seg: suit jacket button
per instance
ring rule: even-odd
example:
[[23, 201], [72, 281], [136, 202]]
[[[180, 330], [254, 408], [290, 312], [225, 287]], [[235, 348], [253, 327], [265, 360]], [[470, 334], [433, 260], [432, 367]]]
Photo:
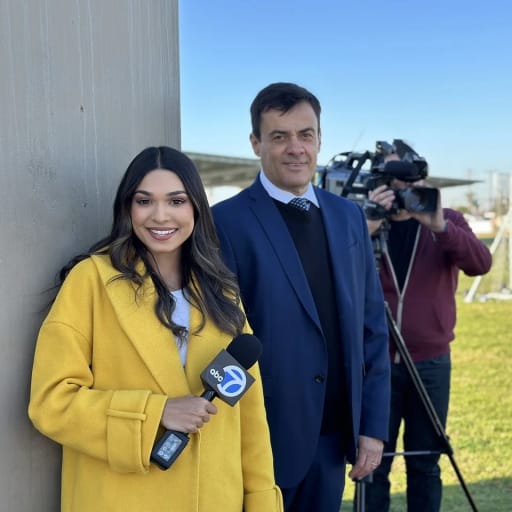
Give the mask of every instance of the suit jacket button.
[[314, 379], [316, 383], [323, 383], [325, 379], [326, 378], [322, 375], [316, 375]]

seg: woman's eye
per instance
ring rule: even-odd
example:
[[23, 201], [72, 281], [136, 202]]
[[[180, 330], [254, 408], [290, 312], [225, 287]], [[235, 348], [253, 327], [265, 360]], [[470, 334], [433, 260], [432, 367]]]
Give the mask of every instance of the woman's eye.
[[141, 205], [148, 205], [150, 202], [150, 200], [148, 199], [136, 199], [136, 204]]
[[185, 203], [186, 200], [182, 198], [175, 198], [171, 200], [171, 204], [176, 205], [180, 205], [184, 203]]

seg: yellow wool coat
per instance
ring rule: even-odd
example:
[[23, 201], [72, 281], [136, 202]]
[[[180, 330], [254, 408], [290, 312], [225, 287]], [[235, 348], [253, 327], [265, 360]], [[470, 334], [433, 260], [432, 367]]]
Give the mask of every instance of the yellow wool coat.
[[192, 307], [187, 362], [183, 369], [172, 333], [159, 322], [154, 312], [156, 293], [151, 280], [146, 281], [136, 300], [133, 284], [125, 280], [110, 281], [117, 273], [106, 256], [93, 256], [76, 265], [66, 279], [39, 333], [34, 359], [29, 416], [37, 429], [63, 446], [61, 511], [66, 512], [203, 512], [215, 510], [227, 512], [270, 512], [282, 510], [281, 494], [274, 483], [272, 457], [258, 365], [250, 370], [257, 381], [233, 408], [217, 399], [218, 413], [196, 434], [191, 434], [189, 443], [168, 471], [163, 471], [150, 462], [150, 452], [160, 431], [159, 424], [167, 398], [203, 393], [200, 374], [205, 367], [232, 339], [210, 322], [197, 334], [193, 334], [200, 320], [198, 311]]

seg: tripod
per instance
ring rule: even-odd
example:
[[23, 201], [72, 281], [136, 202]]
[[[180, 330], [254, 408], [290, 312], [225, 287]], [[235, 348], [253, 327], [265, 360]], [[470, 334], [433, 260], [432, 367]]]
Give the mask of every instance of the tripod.
[[[397, 453], [384, 453], [383, 456], [390, 457], [397, 455], [411, 456], [422, 455], [430, 455], [438, 453], [443, 453], [447, 455], [456, 474], [461, 486], [473, 512], [479, 512], [455, 460], [452, 448], [449, 439], [439, 418], [408, 351], [397, 325], [393, 318], [388, 304], [385, 302], [385, 307], [390, 337], [396, 348], [403, 362], [423, 405], [436, 434], [441, 442], [442, 448], [439, 452], [427, 451], [420, 451]], [[385, 219], [383, 226], [380, 230], [378, 238], [374, 239], [374, 250], [376, 254], [377, 269], [379, 269], [380, 260], [382, 251], [386, 244], [387, 233], [389, 229], [388, 223]], [[356, 483], [356, 512], [364, 512], [365, 508], [365, 485], [372, 482], [372, 474], [365, 479], [361, 480]]]

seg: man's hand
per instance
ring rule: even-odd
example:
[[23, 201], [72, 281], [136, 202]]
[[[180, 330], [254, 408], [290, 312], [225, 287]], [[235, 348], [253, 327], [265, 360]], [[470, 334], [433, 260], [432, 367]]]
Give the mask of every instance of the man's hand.
[[436, 211], [432, 213], [410, 213], [410, 216], [414, 218], [423, 225], [429, 229], [434, 232], [441, 232], [445, 230], [446, 226], [446, 218], [445, 220], [441, 200], [441, 194], [438, 189], [437, 207]]
[[356, 463], [349, 473], [349, 477], [353, 480], [361, 480], [376, 469], [380, 464], [382, 458], [383, 448], [383, 441], [381, 440], [361, 435], [359, 439], [358, 453]]
[[[391, 208], [393, 201], [395, 197], [394, 191], [387, 187], [387, 185], [382, 185], [368, 192], [368, 199], [373, 202], [383, 207], [387, 210]], [[373, 235], [380, 227], [384, 219], [376, 220], [371, 220], [367, 219], [367, 223], [370, 235]]]

